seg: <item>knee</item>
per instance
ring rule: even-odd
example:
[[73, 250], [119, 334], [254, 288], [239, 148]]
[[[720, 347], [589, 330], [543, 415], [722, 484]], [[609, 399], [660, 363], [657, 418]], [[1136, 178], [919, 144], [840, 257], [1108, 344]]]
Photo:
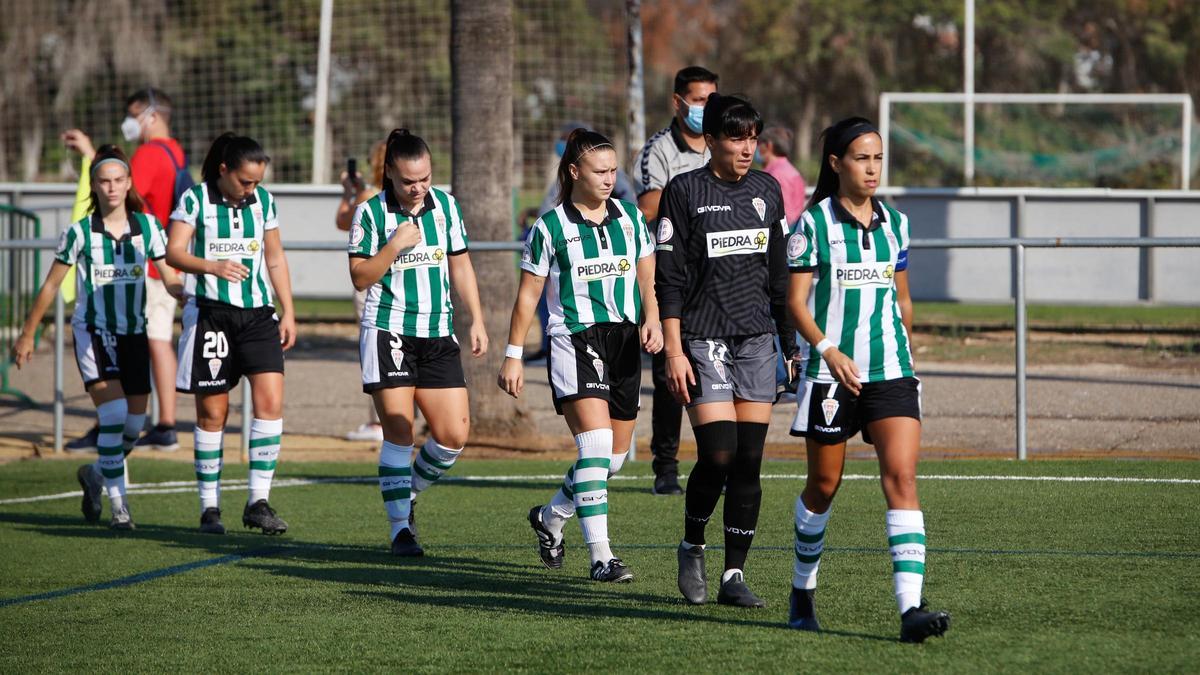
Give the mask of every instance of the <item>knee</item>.
[[829, 509], [840, 485], [840, 477], [830, 477], [810, 476], [802, 496], [806, 508], [815, 513], [823, 513]]
[[915, 471], [906, 471], [890, 472], [884, 473], [881, 477], [882, 486], [885, 496], [889, 498], [889, 502], [895, 501], [902, 502], [912, 502], [916, 500], [917, 491]]
[[382, 417], [380, 422], [384, 435], [385, 440], [394, 444], [406, 446], [413, 444], [413, 431], [411, 422], [402, 418], [392, 417]]

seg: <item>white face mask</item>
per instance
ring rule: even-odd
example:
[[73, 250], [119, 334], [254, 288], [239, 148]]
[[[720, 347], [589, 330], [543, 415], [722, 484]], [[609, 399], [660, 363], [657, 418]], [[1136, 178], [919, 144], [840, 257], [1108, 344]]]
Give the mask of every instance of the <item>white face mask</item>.
[[138, 117], [126, 116], [120, 126], [120, 130], [124, 138], [127, 142], [133, 142], [140, 139], [142, 127], [141, 119], [152, 111], [154, 107], [147, 107]]

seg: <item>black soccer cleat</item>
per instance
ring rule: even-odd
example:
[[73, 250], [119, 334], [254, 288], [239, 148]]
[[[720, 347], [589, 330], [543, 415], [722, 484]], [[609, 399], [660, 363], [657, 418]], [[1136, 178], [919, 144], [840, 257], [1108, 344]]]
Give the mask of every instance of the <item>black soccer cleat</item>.
[[653, 495], [666, 496], [684, 495], [684, 491], [678, 481], [677, 475], [673, 474], [665, 474], [660, 476], [656, 476], [652, 490]]
[[101, 516], [102, 510], [103, 477], [99, 470], [92, 464], [86, 464], [79, 467], [77, 471], [77, 479], [82, 489], [83, 493], [81, 504], [81, 510], [86, 521], [93, 523], [98, 522]]
[[814, 632], [818, 632], [822, 629], [815, 615], [814, 594], [816, 589], [798, 589], [793, 587], [791, 592], [788, 627], [793, 629]]
[[418, 531], [415, 516], [415, 500], [410, 500], [410, 511], [408, 519], [409, 528], [414, 538], [418, 538]]
[[951, 616], [946, 611], [926, 611], [926, 603], [923, 598], [920, 606], [911, 608], [904, 613], [901, 618], [901, 626], [900, 641], [908, 643], [920, 643], [929, 637], [940, 637], [949, 629]]
[[538, 540], [538, 551], [542, 564], [549, 569], [558, 569], [563, 566], [564, 556], [564, 541], [561, 537], [556, 544], [554, 536], [545, 526], [541, 514], [543, 506], [535, 506], [529, 511], [528, 520]]
[[598, 561], [593, 564], [590, 573], [591, 580], [610, 583], [628, 583], [632, 581], [634, 576], [631, 570], [618, 558], [613, 558], [605, 563]]
[[765, 602], [751, 591], [746, 584], [742, 572], [737, 572], [721, 583], [717, 597], [718, 604], [751, 608], [762, 608], [766, 606]]
[[417, 542], [410, 529], [402, 529], [397, 534], [393, 540], [391, 546], [391, 552], [393, 556], [402, 557], [420, 557], [424, 555], [423, 549]]
[[686, 547], [681, 543], [677, 550], [678, 568], [678, 588], [687, 602], [696, 605], [705, 604], [707, 597], [707, 582], [705, 566], [704, 549], [700, 546]]
[[209, 507], [203, 510], [200, 520], [199, 532], [207, 534], [214, 534], [223, 535], [227, 532], [221, 520], [221, 512], [219, 508], [213, 507]]
[[289, 525], [285, 521], [278, 517], [266, 500], [259, 500], [251, 504], [247, 504], [243, 513], [243, 526], [250, 528], [259, 527], [264, 534], [272, 535], [285, 533]]
[[110, 529], [122, 531], [131, 531], [137, 529], [131, 517], [127, 503], [113, 511], [109, 525]]

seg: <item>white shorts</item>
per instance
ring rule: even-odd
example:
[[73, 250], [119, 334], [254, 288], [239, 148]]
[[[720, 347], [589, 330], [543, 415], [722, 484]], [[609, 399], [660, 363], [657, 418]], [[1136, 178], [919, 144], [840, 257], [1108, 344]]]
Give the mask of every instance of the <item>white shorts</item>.
[[145, 280], [146, 300], [145, 312], [146, 318], [146, 335], [148, 339], [171, 342], [173, 338], [174, 322], [177, 305], [177, 300], [168, 293], [162, 280], [147, 276]]
[[371, 288], [368, 288], [360, 291], [356, 289], [353, 293], [353, 303], [356, 322], [361, 323], [362, 316], [365, 306], [367, 296]]

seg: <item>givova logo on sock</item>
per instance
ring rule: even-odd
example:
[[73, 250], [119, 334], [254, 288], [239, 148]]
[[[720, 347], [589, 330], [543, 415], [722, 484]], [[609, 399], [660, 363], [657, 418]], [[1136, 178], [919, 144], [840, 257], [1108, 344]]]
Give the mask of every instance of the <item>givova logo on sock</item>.
[[706, 233], [706, 249], [708, 257], [712, 258], [733, 255], [742, 255], [760, 253], [765, 251], [768, 243], [768, 228], [753, 228], [726, 232]]

